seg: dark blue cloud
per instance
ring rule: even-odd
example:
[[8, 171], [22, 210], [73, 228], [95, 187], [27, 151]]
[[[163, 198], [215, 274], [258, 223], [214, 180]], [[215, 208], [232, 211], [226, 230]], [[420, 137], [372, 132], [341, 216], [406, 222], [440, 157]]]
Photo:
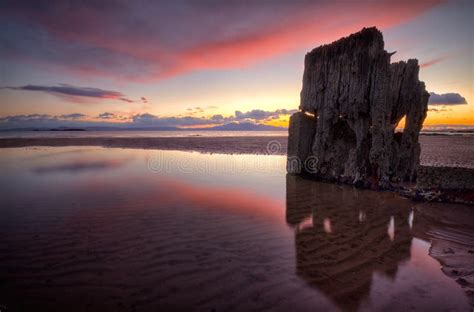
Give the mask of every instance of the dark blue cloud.
[[181, 126], [193, 126], [215, 124], [219, 124], [220, 121], [207, 118], [203, 117], [194, 117], [190, 116], [180, 117], [161, 117], [153, 115], [148, 113], [138, 114], [132, 117], [133, 126], [168, 126], [172, 127]]
[[277, 119], [282, 115], [286, 115], [295, 113], [297, 110], [293, 110], [281, 109], [273, 111], [267, 111], [256, 109], [245, 113], [243, 113], [240, 111], [236, 111], [235, 114], [235, 120], [244, 120], [248, 119], [255, 120], [260, 120]]
[[119, 100], [129, 103], [134, 103], [134, 101], [130, 99], [124, 97], [120, 97], [122, 98], [119, 98]]
[[81, 119], [88, 116], [80, 113], [72, 113], [70, 114], [66, 114], [55, 116], [47, 114], [32, 114], [16, 115], [10, 116], [0, 117], [0, 122], [39, 122], [62, 121], [67, 121]]
[[97, 116], [97, 118], [104, 119], [111, 119], [115, 117], [116, 115], [112, 113], [106, 112], [102, 113]]
[[59, 117], [63, 119], [78, 119], [82, 118], [87, 117], [87, 115], [79, 113], [71, 113], [73, 114], [68, 114], [60, 115]]
[[29, 128], [47, 128], [70, 127], [94, 126], [98, 123], [84, 121], [83, 118], [88, 116], [80, 113], [73, 113], [71, 114], [56, 115], [42, 114], [34, 114], [14, 115], [10, 116], [0, 117], [0, 129]]
[[16, 90], [33, 91], [39, 91], [49, 93], [61, 94], [71, 96], [89, 97], [100, 98], [117, 98], [122, 99], [123, 95], [121, 92], [105, 90], [97, 88], [87, 87], [79, 87], [66, 84], [59, 84], [61, 85], [53, 86], [29, 85], [17, 87], [3, 87], [6, 89]]
[[30, 91], [43, 92], [71, 99], [78, 98], [84, 98], [107, 99], [114, 99], [122, 101], [129, 103], [133, 103], [134, 101], [128, 98], [122, 93], [117, 91], [113, 91], [107, 90], [91, 87], [80, 87], [67, 84], [61, 84], [54, 86], [32, 85], [28, 85], [16, 87], [3, 87], [0, 89], [6, 89], [24, 91]]
[[0, 117], [0, 122], [8, 123], [6, 122], [8, 122], [12, 123], [17, 122], [42, 121], [48, 121], [56, 119], [54, 118], [56, 117], [46, 114], [26, 114], [22, 115], [16, 115], [10, 116]]
[[451, 93], [439, 94], [432, 92], [431, 91], [429, 101], [429, 105], [462, 105], [467, 104], [467, 102], [465, 98], [458, 93]]
[[224, 120], [224, 116], [220, 114], [218, 114], [211, 116], [211, 118], [209, 119], [219, 121]]

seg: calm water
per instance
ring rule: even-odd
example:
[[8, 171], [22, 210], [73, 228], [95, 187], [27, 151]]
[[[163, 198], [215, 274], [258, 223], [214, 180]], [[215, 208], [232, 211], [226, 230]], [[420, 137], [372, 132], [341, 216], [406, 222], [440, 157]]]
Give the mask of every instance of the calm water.
[[0, 138], [36, 138], [40, 137], [51, 138], [74, 138], [79, 137], [83, 138], [94, 137], [110, 137], [114, 138], [123, 137], [189, 137], [199, 136], [212, 137], [216, 136], [220, 137], [225, 136], [235, 137], [246, 136], [287, 136], [287, 131], [196, 131], [189, 130], [185, 131], [0, 131]]
[[309, 311], [366, 310], [470, 311], [469, 299], [462, 287], [472, 278], [474, 258], [474, 210], [462, 206], [416, 204], [392, 194], [358, 190], [348, 187], [308, 181], [285, 174], [285, 156], [209, 155], [185, 152], [75, 147], [0, 149], [0, 195], [2, 199], [0, 225], [0, 304], [12, 311], [23, 308], [28, 311], [146, 311], [154, 310], [241, 311]]

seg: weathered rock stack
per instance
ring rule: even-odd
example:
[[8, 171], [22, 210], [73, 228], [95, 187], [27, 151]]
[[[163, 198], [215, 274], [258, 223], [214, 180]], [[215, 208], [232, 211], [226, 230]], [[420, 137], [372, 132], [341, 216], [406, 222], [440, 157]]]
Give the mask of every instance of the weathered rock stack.
[[[429, 96], [425, 89], [424, 83], [418, 80], [419, 67], [417, 60], [411, 59], [406, 62], [390, 63], [391, 53], [385, 51], [382, 33], [375, 28], [365, 28], [361, 31], [341, 39], [331, 44], [318, 47], [306, 55], [300, 106], [300, 111], [291, 116], [288, 143], [288, 172], [308, 174], [323, 179], [339, 181], [366, 187], [374, 186], [387, 187], [394, 181], [414, 181], [419, 160], [420, 149], [418, 138], [426, 115]], [[405, 127], [402, 133], [395, 133], [396, 127], [405, 116]]]

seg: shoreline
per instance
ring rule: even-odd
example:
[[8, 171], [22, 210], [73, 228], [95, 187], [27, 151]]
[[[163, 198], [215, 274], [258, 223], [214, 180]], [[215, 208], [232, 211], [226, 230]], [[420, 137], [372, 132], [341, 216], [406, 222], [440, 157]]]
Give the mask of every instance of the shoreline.
[[[47, 137], [25, 138], [0, 138], [0, 148], [16, 148], [38, 146], [52, 147], [73, 146], [97, 146], [107, 148], [129, 148], [186, 151], [193, 151], [202, 153], [268, 155], [287, 155], [287, 136], [223, 136], [221, 137], [87, 137], [67, 138]], [[452, 136], [420, 136], [421, 149], [420, 164], [429, 166], [442, 167], [474, 168], [474, 137]]]
[[[286, 155], [287, 145], [287, 137], [283, 136], [262, 136], [240, 137], [139, 137], [135, 138], [129, 137], [108, 137], [50, 138], [46, 137], [32, 138], [0, 138], [0, 148], [16, 148], [38, 146], [51, 147], [74, 146], [97, 146], [107, 148], [125, 148], [148, 149], [165, 150], [192, 151], [204, 153], [239, 154], [272, 155]], [[269, 153], [266, 145], [273, 142], [275, 148]]]

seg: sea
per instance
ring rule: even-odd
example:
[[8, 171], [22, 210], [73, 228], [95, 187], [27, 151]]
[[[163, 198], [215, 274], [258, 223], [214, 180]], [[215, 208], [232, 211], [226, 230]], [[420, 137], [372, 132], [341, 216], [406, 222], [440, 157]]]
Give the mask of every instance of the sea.
[[0, 138], [64, 138], [113, 137], [111, 138], [126, 137], [136, 137], [140, 138], [147, 137], [215, 137], [230, 137], [261, 136], [286, 136], [288, 135], [287, 131], [201, 131], [186, 130], [182, 131], [129, 131], [123, 130], [125, 131], [0, 131]]

